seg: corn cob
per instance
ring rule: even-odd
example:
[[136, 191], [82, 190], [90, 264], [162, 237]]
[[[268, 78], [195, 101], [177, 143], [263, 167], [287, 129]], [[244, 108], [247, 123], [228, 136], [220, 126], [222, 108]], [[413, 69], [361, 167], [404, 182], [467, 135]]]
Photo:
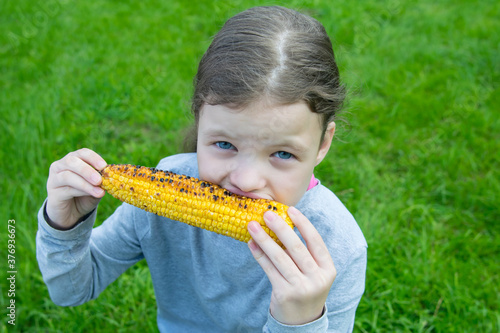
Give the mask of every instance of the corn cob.
[[265, 199], [252, 199], [234, 194], [217, 185], [191, 177], [147, 167], [122, 164], [120, 165], [108, 165], [101, 171], [102, 179], [101, 187], [114, 197], [120, 200], [155, 214], [231, 237], [247, 243], [251, 238], [246, 227], [250, 221], [258, 221], [265, 231], [279, 244], [283, 246], [276, 236], [266, 225], [263, 218], [264, 212], [268, 210], [274, 211], [281, 217], [293, 228], [293, 224], [287, 213], [287, 206], [276, 201]]

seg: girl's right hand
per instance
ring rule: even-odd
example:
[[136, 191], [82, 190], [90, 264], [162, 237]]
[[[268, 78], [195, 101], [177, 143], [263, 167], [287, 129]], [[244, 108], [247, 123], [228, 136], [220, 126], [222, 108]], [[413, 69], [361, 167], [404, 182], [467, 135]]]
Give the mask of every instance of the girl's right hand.
[[61, 159], [51, 164], [47, 184], [48, 197], [46, 207], [46, 211], [50, 221], [47, 221], [55, 228], [64, 230], [72, 228], [78, 221], [82, 217], [94, 210], [105, 193], [105, 191], [99, 187], [102, 181], [101, 175], [97, 170], [102, 170], [107, 164], [103, 158], [93, 151], [84, 147], [83, 149], [71, 152]]

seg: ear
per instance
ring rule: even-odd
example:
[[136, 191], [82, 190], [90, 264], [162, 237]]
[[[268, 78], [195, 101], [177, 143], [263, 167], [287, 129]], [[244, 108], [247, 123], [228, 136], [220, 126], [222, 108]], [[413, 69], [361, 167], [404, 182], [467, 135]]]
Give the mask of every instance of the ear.
[[335, 126], [336, 128], [335, 122], [331, 121], [328, 125], [322, 142], [319, 148], [316, 161], [316, 165], [318, 165], [324, 158], [328, 152], [331, 146], [332, 141], [335, 131]]

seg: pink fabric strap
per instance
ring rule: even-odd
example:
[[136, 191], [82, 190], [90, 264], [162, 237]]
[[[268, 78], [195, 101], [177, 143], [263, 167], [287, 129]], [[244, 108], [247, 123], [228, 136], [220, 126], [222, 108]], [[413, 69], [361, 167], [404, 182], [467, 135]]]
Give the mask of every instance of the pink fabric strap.
[[309, 190], [316, 186], [319, 182], [314, 176], [314, 175], [313, 173], [308, 187], [307, 190]]

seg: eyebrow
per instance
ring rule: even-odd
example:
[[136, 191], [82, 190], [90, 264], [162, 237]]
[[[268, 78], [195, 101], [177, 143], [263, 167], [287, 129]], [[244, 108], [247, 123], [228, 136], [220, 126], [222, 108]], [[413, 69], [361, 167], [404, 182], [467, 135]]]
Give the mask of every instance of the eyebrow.
[[231, 139], [235, 137], [230, 133], [226, 131], [223, 129], [216, 128], [214, 129], [208, 129], [205, 134], [206, 137], [212, 138], [221, 137]]
[[296, 153], [300, 153], [308, 151], [310, 147], [309, 147], [297, 140], [289, 139], [284, 139], [284, 140], [276, 142], [271, 144], [272, 147], [277, 147], [286, 149], [290, 149], [292, 151]]

